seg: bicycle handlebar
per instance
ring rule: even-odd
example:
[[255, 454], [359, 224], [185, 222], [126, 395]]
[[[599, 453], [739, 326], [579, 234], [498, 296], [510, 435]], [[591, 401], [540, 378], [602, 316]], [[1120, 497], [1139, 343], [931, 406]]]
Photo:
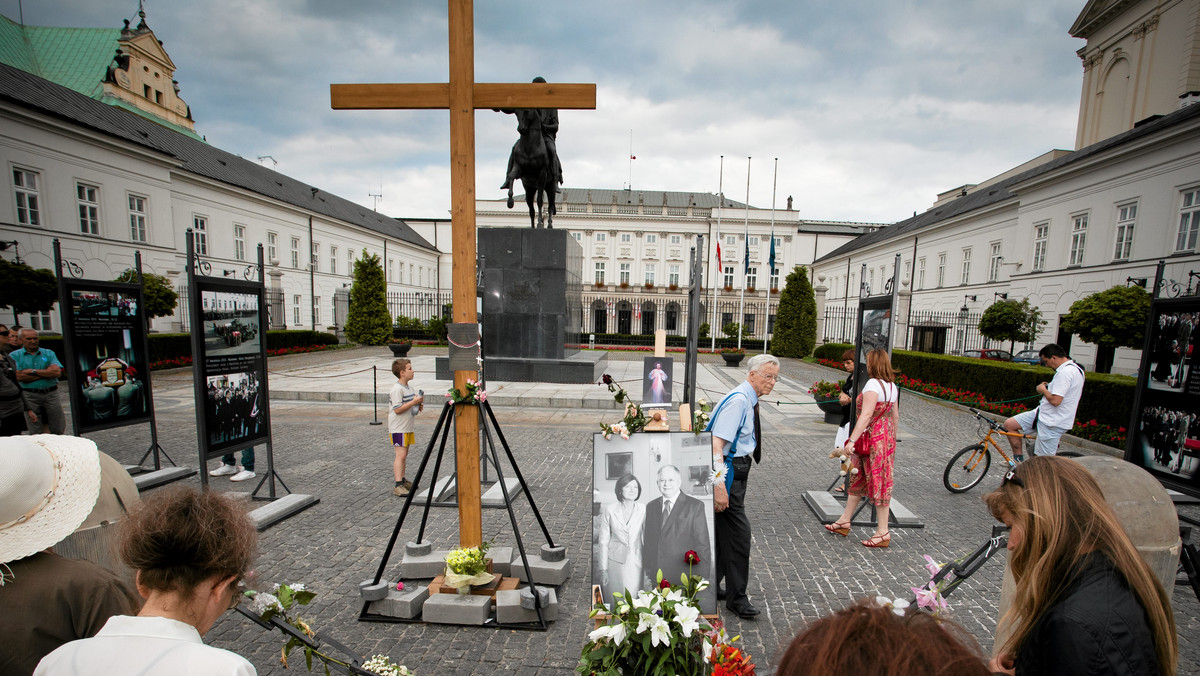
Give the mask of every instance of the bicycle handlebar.
[[978, 419], [988, 424], [993, 430], [1003, 430], [1003, 425], [994, 421], [991, 419], [985, 416], [979, 411], [974, 409], [970, 409], [971, 413]]

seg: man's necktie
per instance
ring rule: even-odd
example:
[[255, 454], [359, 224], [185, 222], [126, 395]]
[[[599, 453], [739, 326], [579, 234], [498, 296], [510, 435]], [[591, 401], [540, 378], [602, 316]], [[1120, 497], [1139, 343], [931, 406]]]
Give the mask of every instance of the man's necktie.
[[663, 506], [662, 517], [662, 521], [664, 524], [667, 520], [671, 510], [672, 506], [671, 501], [664, 501]]
[[753, 458], [756, 464], [760, 463], [762, 442], [761, 435], [761, 429], [759, 413], [759, 406], [757, 401], [754, 406], [754, 428], [756, 441], [755, 448], [753, 452]]

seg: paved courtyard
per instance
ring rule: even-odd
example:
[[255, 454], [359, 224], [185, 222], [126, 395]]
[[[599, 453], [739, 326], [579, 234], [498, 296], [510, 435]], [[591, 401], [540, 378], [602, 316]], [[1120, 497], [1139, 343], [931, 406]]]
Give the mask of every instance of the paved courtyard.
[[[498, 418], [556, 543], [568, 546], [574, 575], [560, 590], [560, 619], [545, 632], [359, 622], [358, 582], [374, 575], [402, 503], [391, 495], [391, 454], [383, 427], [369, 425], [377, 411], [383, 421], [387, 404], [372, 405], [372, 364], [379, 367], [377, 391], [384, 397], [392, 379], [387, 369], [392, 357], [382, 347], [273, 358], [269, 365], [276, 467], [292, 491], [317, 495], [320, 504], [262, 532], [257, 569], [260, 583], [303, 582], [319, 595], [303, 614], [314, 626], [364, 655], [384, 652], [424, 676], [459, 674], [570, 674], [590, 629], [591, 441], [600, 421], [620, 418], [604, 387], [495, 383], [488, 385]], [[747, 504], [754, 531], [749, 595], [764, 613], [754, 622], [724, 618], [764, 674], [771, 674], [781, 649], [805, 623], [868, 595], [911, 596], [910, 588], [927, 580], [922, 554], [946, 561], [971, 551], [988, 537], [993, 521], [979, 498], [1001, 478], [995, 466], [981, 487], [957, 496], [942, 487], [941, 472], [951, 453], [977, 439], [973, 422], [963, 410], [910, 395], [901, 399], [901, 438], [895, 466], [895, 498], [924, 520], [924, 529], [895, 529], [891, 549], [869, 550], [858, 544], [870, 529], [857, 527], [849, 539], [829, 536], [801, 498], [804, 491], [826, 489], [837, 472], [827, 455], [836, 429], [824, 423], [805, 391], [814, 379], [836, 379], [838, 371], [793, 360], [783, 360], [783, 381], [762, 409], [764, 460], [751, 471]], [[190, 369], [154, 374], [160, 444], [178, 464], [197, 465]], [[1001, 553], [950, 596], [951, 615], [990, 652], [1005, 559]], [[250, 658], [261, 674], [304, 673], [302, 655], [295, 653], [290, 672], [279, 665], [281, 634], [265, 632], [237, 613], [221, 618], [205, 640]], [[1176, 586], [1173, 597], [1181, 651], [1179, 674], [1200, 673], [1200, 604], [1187, 586]], [[123, 462], [137, 462], [149, 443], [148, 425], [92, 433], [101, 449]], [[745, 375], [705, 354], [697, 380], [709, 399], [717, 398]], [[426, 538], [440, 549], [457, 544], [456, 510], [433, 509]], [[608, 370], [638, 397], [642, 353], [612, 353]], [[446, 387], [433, 379], [433, 349], [416, 348], [414, 385], [433, 395]], [[484, 510], [483, 534], [501, 545], [514, 544], [505, 510]], [[534, 549], [541, 543], [539, 529], [526, 500], [515, 505], [525, 543]], [[428, 406], [418, 421], [418, 446], [422, 452], [436, 421], [437, 406]], [[245, 491], [247, 486], [216, 478], [212, 485], [219, 490]], [[399, 542], [415, 538], [418, 520], [410, 516]], [[682, 380], [682, 355], [676, 355], [676, 381]], [[394, 578], [399, 558], [396, 554], [387, 572]], [[418, 460], [410, 457], [410, 478]], [[199, 484], [196, 476], [181, 483]]]

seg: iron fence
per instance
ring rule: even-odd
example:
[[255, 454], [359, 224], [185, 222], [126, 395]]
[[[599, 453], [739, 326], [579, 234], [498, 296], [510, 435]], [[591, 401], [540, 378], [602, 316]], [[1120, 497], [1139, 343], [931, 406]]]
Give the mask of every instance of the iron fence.
[[[989, 347], [991, 341], [979, 333], [978, 327], [983, 313], [946, 311], [914, 310], [908, 318], [907, 334], [903, 342], [904, 349], [941, 354], [960, 354], [964, 351]], [[825, 319], [822, 340], [828, 342], [853, 343], [856, 335], [857, 321], [857, 306], [832, 306], [826, 305], [824, 315]]]
[[451, 315], [452, 291], [432, 291], [430, 292], [388, 292], [387, 297], [387, 303], [389, 314], [394, 321], [399, 316], [414, 318], [426, 322], [433, 317], [439, 317], [446, 321], [450, 320]]

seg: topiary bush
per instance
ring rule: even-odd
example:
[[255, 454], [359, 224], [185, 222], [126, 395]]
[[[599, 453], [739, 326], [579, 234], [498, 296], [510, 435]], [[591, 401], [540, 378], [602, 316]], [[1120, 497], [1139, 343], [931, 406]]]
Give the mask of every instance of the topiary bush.
[[813, 288], [809, 282], [805, 268], [796, 265], [786, 279], [784, 288], [780, 296], [771, 348], [771, 353], [777, 356], [803, 358], [812, 354], [816, 341], [816, 306]]

